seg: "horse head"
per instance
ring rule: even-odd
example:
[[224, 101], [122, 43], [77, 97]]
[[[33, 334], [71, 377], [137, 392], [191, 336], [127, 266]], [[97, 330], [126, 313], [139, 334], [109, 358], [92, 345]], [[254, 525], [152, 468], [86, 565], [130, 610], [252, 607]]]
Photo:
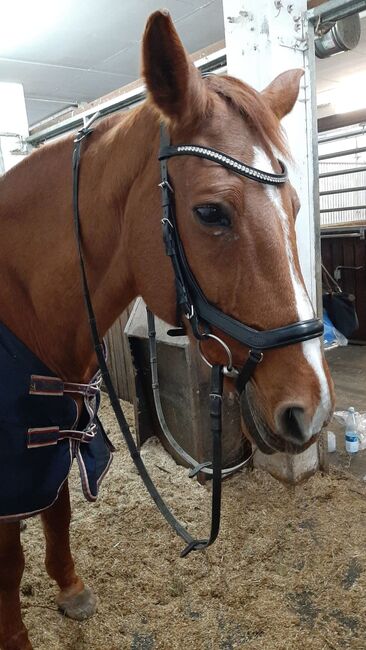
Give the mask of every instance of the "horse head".
[[[280, 120], [291, 111], [297, 99], [302, 70], [291, 70], [280, 75], [261, 93], [235, 78], [213, 75], [203, 78], [190, 61], [167, 12], [153, 13], [147, 24], [143, 41], [143, 68], [150, 104], [164, 122], [174, 148], [188, 144], [199, 151], [217, 151], [251, 169], [260, 170], [263, 175], [262, 182], [224, 166], [212, 157], [197, 155], [175, 156], [169, 162], [169, 176], [173, 191], [179, 235], [189, 267], [207, 301], [225, 314], [250, 327], [263, 332], [314, 319], [314, 311], [306, 290], [299, 263], [296, 240], [295, 223], [300, 206], [296, 191], [289, 181], [274, 185], [263, 181], [266, 174], [281, 176], [285, 167], [278, 159], [290, 159]], [[241, 397], [244, 431], [264, 452], [283, 451], [298, 453], [311, 444], [331, 414], [333, 402], [333, 386], [318, 337], [274, 349], [267, 350]], [[174, 277], [170, 265], [165, 276], [145, 298], [157, 314], [172, 323], [176, 318]], [[211, 330], [231, 349], [234, 367], [243, 367], [248, 357], [249, 348], [214, 326]], [[200, 344], [205, 356], [210, 363], [226, 363], [226, 353], [211, 337]], [[163, 247], [159, 244], [157, 256], [164, 255]], [[154, 263], [164, 268], [164, 263], [156, 258]], [[228, 379], [227, 388], [232, 390], [232, 380]]]

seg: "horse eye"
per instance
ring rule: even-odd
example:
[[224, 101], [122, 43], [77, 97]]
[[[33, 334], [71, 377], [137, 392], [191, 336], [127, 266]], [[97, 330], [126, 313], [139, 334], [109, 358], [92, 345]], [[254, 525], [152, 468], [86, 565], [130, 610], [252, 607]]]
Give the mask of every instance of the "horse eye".
[[208, 204], [206, 205], [197, 206], [193, 209], [195, 214], [199, 220], [203, 225], [229, 227], [231, 224], [230, 216], [224, 206], [216, 204]]

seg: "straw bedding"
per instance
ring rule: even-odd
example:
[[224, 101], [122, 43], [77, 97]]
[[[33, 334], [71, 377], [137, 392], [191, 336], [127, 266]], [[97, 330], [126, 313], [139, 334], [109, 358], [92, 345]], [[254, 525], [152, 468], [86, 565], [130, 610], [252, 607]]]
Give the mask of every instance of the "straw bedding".
[[[23, 614], [36, 650], [225, 650], [290, 650], [366, 649], [365, 558], [366, 485], [342, 470], [334, 469], [325, 475], [319, 474], [297, 488], [288, 488], [260, 471], [244, 471], [224, 483], [221, 535], [215, 545], [205, 553], [193, 553], [185, 560], [178, 556], [183, 544], [167, 527], [146, 492], [119, 437], [110, 408], [104, 400], [102, 407], [102, 419], [118, 449], [97, 503], [90, 505], [83, 500], [76, 471], [71, 481], [73, 506], [72, 543], [79, 573], [96, 592], [99, 602], [98, 613], [88, 621], [79, 623], [63, 618], [54, 605], [55, 587], [43, 569], [43, 539], [38, 518], [27, 521], [27, 529], [22, 533], [27, 565], [22, 584]], [[209, 527], [210, 489], [188, 479], [186, 470], [177, 466], [156, 441], [151, 440], [145, 445], [143, 454], [158, 486], [180, 519], [197, 533], [206, 534]], [[132, 406], [126, 405], [129, 421], [133, 423]]]

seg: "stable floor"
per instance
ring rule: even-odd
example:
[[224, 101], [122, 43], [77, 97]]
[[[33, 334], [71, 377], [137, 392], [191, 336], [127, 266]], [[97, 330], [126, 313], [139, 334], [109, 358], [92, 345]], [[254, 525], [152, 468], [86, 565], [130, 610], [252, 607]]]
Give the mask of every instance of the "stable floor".
[[[331, 466], [329, 473], [319, 473], [297, 487], [285, 486], [259, 470], [240, 472], [224, 483], [221, 530], [218, 540], [208, 551], [182, 559], [178, 556], [183, 545], [164, 522], [142, 484], [122, 443], [109, 404], [103, 398], [101, 417], [117, 449], [111, 469], [104, 481], [98, 503], [88, 505], [82, 497], [79, 475], [73, 471], [71, 486], [73, 506], [72, 543], [79, 572], [98, 595], [99, 609], [91, 620], [80, 623], [61, 617], [53, 600], [56, 590], [43, 567], [43, 538], [39, 518], [29, 520], [22, 536], [26, 559], [26, 569], [22, 585], [23, 614], [36, 650], [310, 650], [366, 650], [366, 558], [365, 553], [366, 485], [343, 468]], [[199, 536], [208, 534], [211, 485], [202, 486], [188, 478], [186, 469], [177, 466], [157, 442], [151, 438], [143, 447], [143, 455], [155, 482], [180, 520]], [[358, 409], [363, 407], [362, 394], [357, 402], [349, 377], [360, 376], [354, 387], [362, 391], [361, 376], [366, 349], [333, 351], [330, 356], [338, 391], [338, 407], [345, 408], [351, 401]], [[133, 413], [130, 405], [125, 406], [129, 422], [133, 427]], [[351, 461], [361, 462], [360, 454]]]
[[[351, 406], [361, 413], [366, 411], [366, 345], [350, 345], [330, 350], [325, 354], [330, 367], [336, 391], [336, 411], [345, 411]], [[366, 449], [350, 456], [345, 450], [344, 441], [344, 427], [334, 417], [327, 428], [336, 434], [337, 442], [337, 451], [328, 455], [330, 464], [347, 469], [356, 476], [366, 480]]]

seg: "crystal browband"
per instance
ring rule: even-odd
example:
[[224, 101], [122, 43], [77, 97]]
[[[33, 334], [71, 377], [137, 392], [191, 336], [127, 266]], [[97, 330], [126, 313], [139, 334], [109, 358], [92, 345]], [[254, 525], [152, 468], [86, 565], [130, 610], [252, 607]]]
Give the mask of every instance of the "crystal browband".
[[176, 146], [166, 146], [161, 148], [159, 155], [159, 160], [163, 160], [174, 156], [185, 155], [191, 155], [207, 159], [216, 162], [240, 175], [242, 175], [258, 182], [276, 185], [281, 184], [286, 182], [288, 178], [287, 170], [285, 165], [282, 161], [278, 160], [281, 170], [279, 174], [262, 171], [243, 163], [228, 155], [214, 149], [195, 145], [178, 145]]

